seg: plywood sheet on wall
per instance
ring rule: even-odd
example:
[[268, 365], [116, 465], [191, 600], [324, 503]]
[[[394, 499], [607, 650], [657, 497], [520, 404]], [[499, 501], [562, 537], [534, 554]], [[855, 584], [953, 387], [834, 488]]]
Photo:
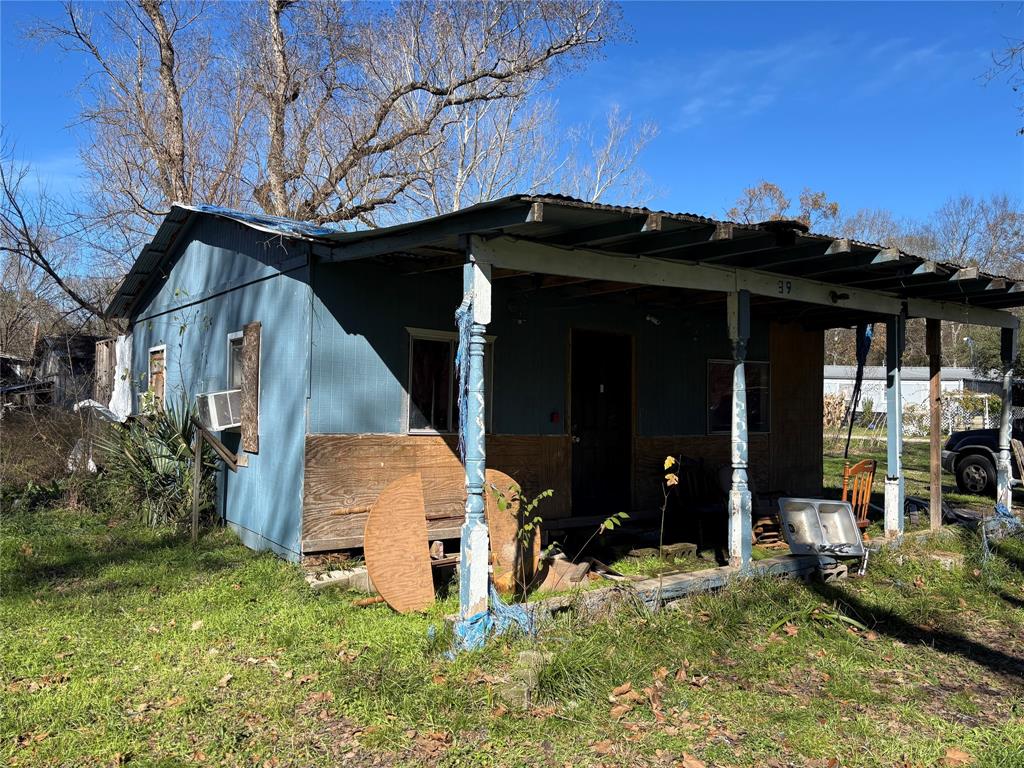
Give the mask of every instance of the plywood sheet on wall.
[[[730, 435], [683, 435], [677, 436], [635, 437], [634, 442], [634, 507], [639, 510], [659, 509], [663, 501], [661, 483], [664, 473], [664, 460], [669, 455], [677, 457], [681, 455], [691, 459], [700, 460], [711, 470], [730, 464]], [[755, 434], [750, 437], [748, 448], [748, 472], [757, 489], [767, 490], [770, 475], [769, 462], [769, 436], [765, 434]]]
[[[361, 546], [366, 513], [384, 488], [395, 478], [413, 472], [421, 472], [429, 535], [432, 539], [458, 537], [463, 516], [464, 494], [464, 474], [457, 454], [455, 436], [421, 435], [368, 435], [307, 435], [306, 440], [303, 516], [303, 552]], [[504, 472], [519, 482], [528, 497], [548, 488], [555, 490], [554, 496], [544, 504], [543, 513], [547, 518], [569, 515], [570, 472], [569, 441], [566, 436], [526, 436], [494, 435], [487, 438], [488, 467]]]
[[823, 434], [822, 429], [824, 344], [822, 331], [806, 330], [795, 324], [771, 323], [770, 334], [772, 432], [771, 487], [793, 495], [816, 496], [822, 493], [823, 453]]

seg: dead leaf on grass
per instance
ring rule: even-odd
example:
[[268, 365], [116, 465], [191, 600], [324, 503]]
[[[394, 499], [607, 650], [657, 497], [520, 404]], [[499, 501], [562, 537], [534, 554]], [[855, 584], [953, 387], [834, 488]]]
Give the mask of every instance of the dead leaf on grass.
[[958, 748], [951, 747], [947, 749], [944, 756], [941, 761], [943, 766], [951, 767], [972, 765], [975, 761], [974, 757], [969, 753]]
[[203, 624], [204, 624], [203, 620], [197, 620], [192, 623], [190, 627], [191, 631], [197, 631], [202, 628]]
[[611, 708], [610, 715], [614, 720], [620, 720], [634, 708], [630, 705], [626, 704], [620, 704]]
[[219, 679], [217, 683], [217, 687], [222, 688], [228, 687], [234, 676], [230, 673], [227, 673]]
[[685, 752], [682, 752], [681, 759], [678, 764], [679, 768], [706, 768], [706, 764], [702, 761], [693, 755]]
[[794, 624], [788, 621], [783, 627], [785, 634], [792, 637], [797, 635], [800, 629]]
[[614, 743], [610, 740], [606, 739], [604, 740], [597, 741], [592, 744], [592, 749], [596, 754], [605, 755], [611, 754], [614, 750]]
[[863, 636], [866, 640], [874, 642], [875, 641], [879, 641], [880, 637], [878, 633], [872, 630], [868, 630]]
[[318, 679], [318, 673], [311, 673], [300, 676], [297, 680], [297, 684], [301, 686], [315, 681]]
[[627, 682], [618, 686], [611, 691], [611, 697], [618, 697], [624, 695], [632, 690], [632, 686], [631, 682]]

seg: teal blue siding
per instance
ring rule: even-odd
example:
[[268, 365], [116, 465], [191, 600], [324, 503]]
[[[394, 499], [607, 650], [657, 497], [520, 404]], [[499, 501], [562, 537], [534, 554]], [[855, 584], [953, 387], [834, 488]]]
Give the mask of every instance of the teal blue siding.
[[[568, 343], [573, 327], [629, 334], [634, 338], [639, 434], [647, 436], [706, 433], [707, 360], [731, 357], [724, 303], [687, 309], [650, 308], [612, 302], [558, 306], [541, 299], [521, 299], [507, 295], [500, 280], [494, 281], [493, 320], [486, 331], [493, 336], [492, 431], [502, 434], [559, 434], [565, 430], [568, 375]], [[407, 326], [454, 332], [454, 311], [462, 298], [461, 271], [456, 269], [406, 277], [379, 265], [355, 263], [325, 265], [314, 268], [310, 433], [399, 433], [404, 429], [409, 348]], [[755, 326], [748, 354], [750, 360], [767, 360], [768, 338], [767, 323]], [[648, 314], [656, 315], [660, 326], [645, 320]], [[553, 411], [561, 415], [557, 422], [550, 420]]]
[[[300, 555], [302, 479], [309, 370], [310, 287], [304, 246], [220, 220], [202, 219], [179, 239], [184, 248], [167, 275], [133, 320], [133, 364], [137, 393], [147, 390], [148, 349], [166, 344], [167, 398], [170, 403], [184, 395], [193, 401], [197, 393], [227, 389], [227, 336], [249, 322], [261, 321], [260, 390], [260, 453], [248, 455], [249, 466], [232, 473], [223, 470], [220, 480], [220, 511], [246, 544], [257, 549], [270, 549], [292, 560]], [[232, 450], [238, 447], [239, 434], [226, 432], [220, 436]]]

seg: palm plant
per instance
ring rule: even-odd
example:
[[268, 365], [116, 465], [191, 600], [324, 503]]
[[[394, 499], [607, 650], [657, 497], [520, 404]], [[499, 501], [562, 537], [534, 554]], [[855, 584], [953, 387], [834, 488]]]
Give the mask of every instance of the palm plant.
[[[141, 520], [150, 525], [181, 525], [191, 515], [194, 450], [196, 431], [193, 421], [194, 409], [186, 396], [182, 395], [177, 402], [113, 427], [95, 441], [103, 456], [104, 468], [108, 481], [131, 495], [139, 503]], [[201, 513], [213, 507], [215, 456], [205, 441], [202, 445], [203, 480]]]

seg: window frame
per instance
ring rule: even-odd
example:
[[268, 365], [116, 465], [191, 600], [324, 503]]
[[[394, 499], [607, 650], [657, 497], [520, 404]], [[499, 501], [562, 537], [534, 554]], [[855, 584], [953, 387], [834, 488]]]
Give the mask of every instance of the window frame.
[[159, 400], [162, 406], [166, 402], [167, 386], [167, 366], [168, 362], [167, 355], [167, 344], [160, 344], [148, 348], [147, 353], [147, 388], [146, 392], [155, 392], [152, 385], [153, 373], [153, 369], [152, 365], [154, 352], [163, 352], [163, 390], [160, 394]]
[[[232, 385], [232, 372], [233, 368], [232, 363], [232, 348], [235, 342], [238, 342], [239, 347], [243, 346], [244, 331], [240, 330], [227, 333], [226, 344], [227, 352], [226, 367], [225, 390], [236, 389]], [[241, 389], [240, 383], [238, 388]]]
[[[457, 420], [458, 406], [455, 358], [458, 346], [458, 333], [454, 331], [445, 331], [416, 327], [406, 327], [407, 337], [407, 367], [403, 390], [402, 433], [410, 435], [449, 435], [458, 433]], [[413, 349], [415, 340], [434, 341], [445, 341], [449, 343], [451, 363], [449, 374], [449, 392], [451, 399], [449, 410], [449, 423], [447, 431], [433, 428], [411, 428], [411, 394], [413, 363]], [[494, 335], [485, 335], [485, 414], [486, 433], [490, 433], [493, 417], [493, 375], [495, 362], [493, 358], [496, 338]]]
[[[731, 429], [723, 430], [712, 430], [710, 397], [711, 393], [711, 370], [713, 364], [722, 364], [734, 367], [736, 360], [721, 358], [708, 358], [706, 369], [705, 414], [707, 435], [731, 435]], [[771, 360], [757, 360], [744, 360], [744, 365], [762, 365], [766, 367], [768, 378], [768, 418], [764, 430], [751, 430], [748, 419], [748, 434], [765, 435], [770, 435], [772, 422], [773, 412], [771, 405], [772, 386], [771, 381]]]

